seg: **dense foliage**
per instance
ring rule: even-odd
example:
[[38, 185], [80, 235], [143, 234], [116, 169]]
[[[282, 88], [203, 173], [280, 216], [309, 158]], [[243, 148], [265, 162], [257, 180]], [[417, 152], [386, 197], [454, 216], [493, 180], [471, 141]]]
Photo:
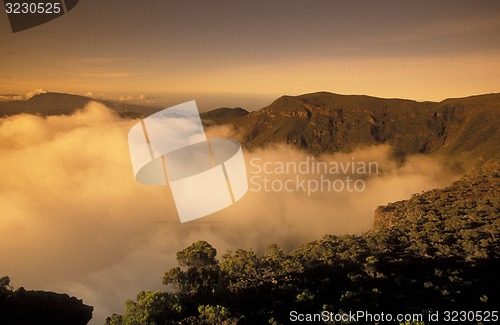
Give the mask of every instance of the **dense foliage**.
[[497, 278], [500, 273], [498, 237], [500, 228], [499, 171], [498, 164], [491, 164], [456, 182], [449, 188], [421, 193], [406, 201], [397, 202], [377, 209], [374, 229], [361, 236], [326, 236], [322, 239], [308, 243], [287, 254], [274, 244], [261, 256], [250, 250], [237, 250], [216, 258], [216, 250], [206, 241], [198, 241], [176, 254], [180, 266], [168, 270], [163, 277], [164, 284], [176, 290], [138, 293], [136, 300], [126, 301], [126, 313], [108, 318], [107, 323], [112, 325], [153, 324], [290, 324], [290, 311], [294, 310], [303, 313], [316, 313], [326, 310], [337, 313], [362, 310], [374, 313], [423, 313], [439, 310], [495, 310], [500, 304], [499, 298], [500, 288]]

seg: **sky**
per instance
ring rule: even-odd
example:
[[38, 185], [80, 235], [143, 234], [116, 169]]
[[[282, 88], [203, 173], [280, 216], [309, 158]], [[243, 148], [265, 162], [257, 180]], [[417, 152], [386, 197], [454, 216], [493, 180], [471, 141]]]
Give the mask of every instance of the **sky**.
[[[438, 101], [447, 98], [500, 91], [500, 1], [494, 1], [299, 1], [162, 1], [82, 0], [72, 11], [48, 23], [19, 33], [12, 33], [6, 14], [0, 11], [0, 94], [36, 95], [41, 89], [142, 103], [167, 105], [195, 99], [202, 110], [225, 106], [239, 106], [252, 110], [261, 108], [283, 94], [296, 95], [318, 91]], [[370, 228], [377, 205], [407, 198], [413, 193], [447, 185], [458, 178], [446, 163], [423, 157], [412, 157], [402, 166], [391, 160], [388, 147], [360, 148], [352, 154], [361, 159], [379, 161], [384, 173], [368, 179], [367, 190], [362, 193], [320, 193], [310, 197], [300, 193], [250, 193], [237, 204], [218, 214], [200, 221], [181, 225], [166, 188], [139, 185], [133, 176], [127, 143], [127, 133], [135, 121], [120, 119], [100, 104], [94, 102], [71, 116], [46, 117], [22, 115], [0, 119], [0, 254], [2, 258], [0, 276], [10, 275], [15, 287], [70, 293], [95, 307], [93, 324], [102, 324], [105, 317], [123, 310], [123, 302], [141, 290], [165, 289], [160, 283], [163, 272], [176, 265], [174, 253], [199, 239], [209, 240], [222, 254], [228, 249], [251, 248], [261, 251], [273, 241], [288, 249], [326, 234], [361, 233]], [[277, 146], [245, 154], [248, 162], [254, 155], [269, 161], [284, 159], [301, 162], [307, 155], [293, 148]], [[209, 128], [208, 135], [238, 138], [233, 130]], [[322, 157], [329, 161], [351, 161], [351, 154], [332, 154]]]
[[250, 1], [148, 1], [86, 0], [65, 15], [48, 23], [22, 32], [12, 33], [5, 13], [0, 15], [0, 93], [22, 94], [41, 88], [49, 90], [133, 101], [151, 99], [168, 101], [202, 99], [200, 106], [241, 106], [251, 109], [260, 108], [281, 95], [295, 95], [319, 91], [439, 101], [448, 98], [500, 91], [500, 2], [496, 1], [302, 1], [298, 0]]

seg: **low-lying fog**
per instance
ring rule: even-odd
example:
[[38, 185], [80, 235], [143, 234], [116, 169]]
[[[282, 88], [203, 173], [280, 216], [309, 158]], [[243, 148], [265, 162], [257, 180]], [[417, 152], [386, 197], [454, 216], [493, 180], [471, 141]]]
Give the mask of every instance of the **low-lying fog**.
[[[412, 193], [448, 185], [460, 175], [453, 174], [438, 160], [425, 157], [411, 157], [400, 167], [390, 157], [388, 146], [362, 148], [350, 154], [330, 154], [314, 158], [323, 161], [347, 162], [351, 161], [378, 162], [379, 174], [363, 175], [366, 187], [363, 191], [319, 191], [309, 194], [303, 191], [279, 192], [255, 191], [257, 185], [250, 183], [251, 190], [236, 204], [213, 215], [180, 225], [170, 192], [166, 187], [141, 185], [134, 179], [130, 161], [127, 140], [128, 129], [137, 121], [121, 119], [105, 107], [91, 102], [86, 108], [70, 116], [53, 116], [45, 118], [29, 115], [20, 115], [0, 120], [0, 253], [2, 257], [0, 276], [10, 275], [14, 287], [70, 293], [95, 306], [93, 324], [103, 324], [106, 316], [123, 312], [125, 299], [134, 297], [141, 290], [160, 290], [162, 273], [176, 264], [174, 253], [197, 240], [208, 240], [221, 254], [229, 249], [252, 248], [259, 251], [274, 242], [287, 249], [292, 249], [301, 242], [320, 238], [325, 234], [362, 233], [371, 227], [374, 209], [379, 205], [410, 197]], [[285, 145], [277, 145], [244, 153], [248, 171], [254, 173], [258, 168], [249, 164], [251, 160], [262, 167], [263, 162], [306, 161], [312, 157], [306, 153]], [[209, 128], [208, 135], [237, 137], [228, 126]], [[286, 180], [296, 175], [270, 175], [275, 182]], [[321, 175], [311, 175], [310, 179], [317, 179]], [[275, 168], [275, 163], [266, 166]]]

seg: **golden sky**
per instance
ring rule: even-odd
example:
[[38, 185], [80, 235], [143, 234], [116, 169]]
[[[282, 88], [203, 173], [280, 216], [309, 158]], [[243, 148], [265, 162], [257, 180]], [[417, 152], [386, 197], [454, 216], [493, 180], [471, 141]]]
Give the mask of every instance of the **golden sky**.
[[382, 97], [399, 97], [420, 100], [434, 100], [500, 91], [500, 2], [496, 1], [420, 1], [416, 2], [386, 1], [257, 1], [248, 2], [220, 1], [215, 3], [204, 1], [108, 1], [84, 0], [69, 13], [44, 25], [18, 33], [12, 33], [5, 14], [0, 15], [0, 93], [22, 94], [40, 88], [56, 91], [84, 94], [113, 98], [146, 96], [161, 98], [183, 94], [193, 97], [210, 95], [215, 99], [213, 105], [237, 104], [240, 97], [242, 107], [265, 104], [257, 101], [251, 104], [250, 97], [271, 99], [284, 94], [294, 95], [318, 91], [327, 91], [345, 94], [364, 94]]

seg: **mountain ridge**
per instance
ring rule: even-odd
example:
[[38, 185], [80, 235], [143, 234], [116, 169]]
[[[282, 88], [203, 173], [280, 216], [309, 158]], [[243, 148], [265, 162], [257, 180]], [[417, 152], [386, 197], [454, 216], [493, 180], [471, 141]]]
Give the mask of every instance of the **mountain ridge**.
[[263, 109], [251, 113], [241, 118], [233, 124], [241, 134], [246, 145], [250, 149], [263, 146], [269, 143], [286, 143], [316, 154], [327, 152], [350, 152], [356, 147], [367, 145], [389, 144], [393, 148], [395, 156], [402, 159], [409, 154], [430, 154], [439, 153], [448, 156], [458, 156], [469, 153], [480, 161], [497, 158], [500, 145], [497, 126], [500, 122], [500, 93], [489, 94], [456, 99], [449, 99], [439, 102], [420, 102], [402, 99], [386, 99], [361, 95], [341, 95], [324, 92], [294, 96], [282, 96]]
[[[283, 95], [261, 110], [249, 112], [240, 108], [220, 108], [200, 114], [206, 126], [226, 124], [232, 125], [239, 134], [245, 147], [250, 150], [274, 143], [285, 143], [316, 154], [328, 152], [350, 152], [360, 146], [387, 144], [393, 148], [393, 155], [403, 161], [406, 156], [414, 154], [439, 154], [451, 159], [472, 160], [477, 166], [490, 159], [500, 158], [500, 137], [497, 132], [500, 121], [500, 93], [482, 94], [459, 98], [449, 98], [439, 102], [423, 101], [395, 98], [382, 98], [364, 95], [343, 95], [322, 91], [296, 96]], [[111, 101], [93, 99], [83, 96], [49, 92], [34, 96], [24, 101], [0, 102], [0, 116], [7, 116], [22, 113], [49, 115], [70, 114], [92, 101], [104, 104], [125, 118], [142, 118], [162, 109], [161, 107], [143, 106]]]

